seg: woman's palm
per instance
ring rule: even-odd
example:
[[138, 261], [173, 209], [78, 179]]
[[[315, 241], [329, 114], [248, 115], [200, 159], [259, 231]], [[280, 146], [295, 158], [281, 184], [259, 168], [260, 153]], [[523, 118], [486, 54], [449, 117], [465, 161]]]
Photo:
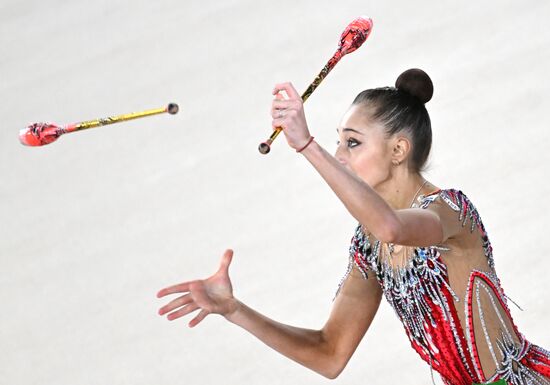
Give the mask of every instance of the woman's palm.
[[224, 314], [228, 309], [226, 309], [228, 302], [233, 298], [231, 281], [230, 280], [227, 271], [220, 267], [220, 269], [213, 275], [205, 280], [201, 280], [195, 281], [190, 284], [190, 295], [199, 307], [212, 313]]
[[167, 319], [173, 320], [184, 316], [192, 312], [200, 309], [199, 314], [189, 322], [189, 326], [193, 327], [202, 321], [208, 314], [213, 313], [224, 315], [230, 314], [236, 308], [236, 302], [233, 296], [231, 281], [229, 277], [228, 270], [233, 254], [233, 250], [226, 250], [222, 258], [218, 271], [207, 279], [185, 282], [165, 288], [159, 291], [157, 295], [160, 298], [170, 294], [182, 293], [183, 295], [173, 300], [158, 311], [160, 315], [168, 314]]

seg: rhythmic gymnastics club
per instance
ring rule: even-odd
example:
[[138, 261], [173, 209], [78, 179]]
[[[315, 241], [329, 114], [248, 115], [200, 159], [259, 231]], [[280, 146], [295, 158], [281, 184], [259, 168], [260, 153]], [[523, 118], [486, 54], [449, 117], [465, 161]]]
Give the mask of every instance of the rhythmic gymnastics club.
[[[335, 53], [302, 95], [302, 101], [305, 102], [313, 92], [340, 60], [345, 55], [354, 51], [363, 44], [371, 32], [373, 25], [372, 19], [365, 17], [358, 17], [349, 24], [341, 35], [337, 51]], [[260, 144], [258, 148], [260, 153], [265, 154], [270, 153], [270, 146], [275, 139], [282, 131], [282, 127], [276, 127], [268, 140]]]
[[62, 127], [58, 126], [53, 123], [34, 123], [25, 128], [20, 130], [19, 137], [21, 143], [28, 146], [40, 146], [52, 143], [57, 140], [60, 136], [64, 134], [82, 130], [121, 122], [149, 116], [163, 113], [176, 114], [179, 109], [178, 105], [174, 103], [170, 103], [166, 107], [138, 112], [116, 116], [80, 122], [69, 124]]

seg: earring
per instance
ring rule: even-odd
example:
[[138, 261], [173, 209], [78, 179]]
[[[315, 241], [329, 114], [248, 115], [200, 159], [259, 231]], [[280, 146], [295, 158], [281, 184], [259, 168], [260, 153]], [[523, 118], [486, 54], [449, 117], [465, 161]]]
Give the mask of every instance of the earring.
[[399, 160], [393, 160], [392, 163], [394, 166], [399, 166], [400, 163]]

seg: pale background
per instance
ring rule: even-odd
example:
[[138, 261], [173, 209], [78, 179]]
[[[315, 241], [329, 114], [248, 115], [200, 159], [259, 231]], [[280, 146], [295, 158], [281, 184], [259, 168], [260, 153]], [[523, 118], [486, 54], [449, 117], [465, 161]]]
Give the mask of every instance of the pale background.
[[[236, 249], [231, 272], [238, 298], [281, 322], [319, 329], [328, 315], [333, 295], [347, 264], [347, 247], [356, 223], [308, 163], [278, 138], [270, 155], [262, 157], [255, 148], [270, 134], [269, 109], [273, 84], [289, 80], [302, 92], [334, 52], [341, 32], [356, 15], [373, 17], [375, 29], [363, 47], [342, 60], [308, 101], [306, 111], [311, 131], [330, 152], [335, 149], [337, 123], [356, 94], [364, 88], [389, 85], [406, 68], [419, 67], [431, 74], [435, 87], [434, 99], [427, 105], [434, 128], [434, 147], [427, 176], [436, 185], [463, 189], [479, 208], [494, 245], [497, 270], [507, 294], [525, 309], [511, 308], [518, 326], [530, 340], [548, 349], [550, 316], [547, 278], [550, 265], [547, 247], [550, 185], [547, 178], [550, 140], [549, 124], [550, 2], [546, 1], [298, 1], [39, 1], [1, 0], [0, 5], [0, 267], [0, 384], [325, 384], [329, 381], [275, 353], [237, 327], [213, 315], [195, 329], [187, 329], [188, 319], [170, 323], [155, 313], [164, 302], [155, 298], [156, 290], [179, 281], [207, 276], [217, 268], [219, 258], [226, 246]], [[410, 349], [405, 334], [389, 306], [385, 303], [351, 362], [334, 384], [430, 384], [429, 367]], [[18, 144], [17, 131], [31, 122], [52, 121], [60, 124], [159, 107], [173, 100], [181, 105], [180, 114], [159, 116], [69, 135], [48, 146], [33, 149]]]

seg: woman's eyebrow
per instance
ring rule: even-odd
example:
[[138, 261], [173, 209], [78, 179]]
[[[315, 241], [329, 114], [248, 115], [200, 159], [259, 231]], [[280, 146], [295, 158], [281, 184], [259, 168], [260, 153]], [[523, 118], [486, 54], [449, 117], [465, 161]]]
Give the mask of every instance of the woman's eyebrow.
[[[343, 128], [342, 131], [345, 132], [354, 132], [361, 135], [365, 135], [364, 134], [357, 130], [352, 128]], [[341, 132], [339, 128], [336, 128], [337, 133]]]
[[357, 130], [352, 128], [347, 128], [347, 127], [342, 129], [343, 132], [352, 132], [356, 133], [360, 135], [364, 135], [364, 134]]

